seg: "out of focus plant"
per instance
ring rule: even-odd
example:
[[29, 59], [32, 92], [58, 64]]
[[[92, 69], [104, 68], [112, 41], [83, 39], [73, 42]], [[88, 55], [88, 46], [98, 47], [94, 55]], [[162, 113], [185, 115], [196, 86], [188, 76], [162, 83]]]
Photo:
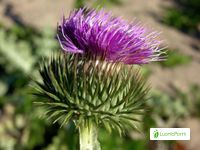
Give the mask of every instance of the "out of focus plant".
[[[177, 120], [185, 117], [189, 115], [189, 112], [188, 107], [186, 104], [187, 102], [179, 97], [175, 96], [170, 96], [163, 93], [159, 91], [155, 91], [151, 93], [151, 100], [148, 101], [148, 107], [153, 109], [152, 114], [151, 114], [154, 121], [153, 121], [155, 126], [156, 125], [159, 127], [173, 127], [177, 125]], [[155, 105], [155, 109], [154, 107]]]
[[189, 113], [190, 116], [194, 117], [198, 117], [200, 114], [200, 106], [199, 108], [200, 104], [200, 86], [198, 85], [191, 85], [189, 88], [189, 93], [187, 93], [183, 92], [176, 88], [175, 87], [176, 97], [182, 100], [184, 105], [187, 109]]
[[166, 14], [163, 19], [163, 22], [169, 25], [173, 26], [178, 29], [191, 35], [196, 36], [200, 36], [200, 31], [199, 27], [200, 23], [200, 4], [199, 0], [174, 0], [175, 7], [167, 10]]
[[[173, 127], [179, 127], [183, 125], [182, 122], [183, 122], [185, 118], [198, 117], [200, 116], [200, 104], [200, 88], [198, 85], [194, 85], [189, 88], [189, 94], [181, 91], [177, 88], [173, 88], [175, 93], [170, 95], [160, 91], [154, 91], [150, 93], [151, 97], [147, 104], [147, 108], [149, 108], [149, 111], [147, 111], [143, 119], [144, 123], [144, 132], [145, 130], [148, 136], [149, 134], [149, 128], [158, 127], [166, 128]], [[175, 147], [180, 143], [170, 141], [166, 142], [161, 141], [158, 143], [151, 143], [152, 147], [157, 147], [161, 146], [162, 148], [165, 147], [165, 149], [170, 149], [171, 147]]]
[[16, 68], [20, 69], [21, 70], [25, 73], [29, 73], [31, 70], [33, 66], [35, 60], [33, 56], [31, 55], [31, 51], [29, 45], [23, 41], [17, 42], [17, 39], [15, 35], [14, 34], [10, 35], [7, 35], [5, 31], [6, 30], [1, 29], [0, 32], [0, 39], [1, 37], [0, 44], [0, 51], [2, 59], [5, 59], [0, 62], [5, 64], [2, 65], [8, 64], [6, 69], [12, 70]]
[[[148, 115], [152, 115], [151, 120], [147, 120], [149, 121], [151, 122], [148, 127], [148, 128], [152, 127], [156, 125], [160, 127], [172, 127], [180, 125], [178, 124], [178, 120], [180, 120], [184, 118], [192, 116], [194, 117], [198, 117], [200, 113], [199, 109], [200, 99], [200, 87], [196, 85], [194, 85], [189, 88], [189, 94], [181, 91], [178, 89], [174, 87], [174, 92], [171, 96], [164, 93], [160, 91], [155, 91], [151, 92], [151, 98], [148, 102], [147, 105], [150, 111], [146, 114]], [[153, 106], [157, 106], [156, 110]]]
[[81, 8], [85, 6], [85, 0], [75, 0], [75, 8]]
[[[33, 149], [40, 146], [44, 146], [46, 141], [44, 137], [46, 133], [47, 126], [49, 126], [47, 123], [39, 119], [37, 114], [39, 109], [33, 109], [32, 104], [33, 98], [27, 93], [30, 93], [28, 86], [30, 82], [28, 75], [33, 75], [35, 71], [37, 64], [41, 57], [45, 57], [45, 53], [49, 53], [54, 50], [58, 46], [54, 39], [54, 33], [52, 30], [46, 31], [41, 33], [30, 27], [24, 27], [17, 25], [12, 26], [14, 27], [7, 28], [1, 24], [0, 31], [0, 94], [0, 149], [7, 150], [22, 149]], [[43, 42], [42, 46], [39, 41]]]
[[[117, 136], [117, 134], [118, 133], [114, 132], [110, 134], [107, 134], [106, 130], [101, 129], [99, 134], [99, 140], [102, 145], [102, 149], [105, 150], [137, 150], [147, 150], [148, 148], [148, 138], [144, 138], [140, 139], [134, 138], [133, 140], [133, 138], [129, 136], [125, 136], [124, 138]], [[140, 132], [139, 134], [141, 134]]]
[[75, 7], [77, 8], [81, 8], [85, 7], [88, 3], [94, 7], [102, 7], [106, 5], [110, 5], [113, 4], [118, 5], [122, 4], [122, 1], [120, 0], [108, 0], [110, 1], [106, 0], [93, 0], [95, 1], [89, 0], [76, 0], [75, 3]]
[[171, 68], [176, 67], [180, 65], [185, 65], [191, 62], [192, 58], [191, 60], [191, 57], [181, 54], [178, 52], [174, 50], [169, 50], [168, 53], [168, 59], [166, 61], [160, 62], [161, 66], [166, 67], [167, 67]]
[[[45, 129], [45, 125], [44, 121], [41, 120], [34, 116], [37, 114], [35, 110], [30, 110], [31, 108], [31, 104], [30, 97], [28, 100], [28, 97], [24, 97], [24, 95], [18, 95], [16, 94], [11, 97], [4, 97], [7, 101], [4, 105], [3, 109], [1, 110], [0, 123], [0, 149], [6, 150], [23, 149], [33, 149], [34, 146], [42, 144], [44, 139], [43, 138]], [[30, 111], [35, 112], [30, 115], [25, 113], [29, 113]], [[23, 101], [23, 104], [19, 105], [19, 101]], [[8, 98], [12, 99], [13, 97], [16, 99], [10, 100]], [[14, 106], [14, 104], [16, 105], [18, 106]], [[29, 102], [29, 104], [26, 103]]]
[[[55, 33], [50, 30], [46, 29], [41, 33], [36, 32], [32, 29], [24, 29], [21, 27], [17, 25], [10, 29], [0, 28], [0, 39], [1, 37], [0, 44], [0, 57], [1, 59], [0, 64], [3, 66], [7, 65], [4, 69], [8, 72], [10, 71], [19, 70], [26, 74], [32, 74], [37, 61], [39, 59], [43, 56], [43, 57], [49, 55], [49, 53], [53, 52], [57, 47], [57, 43], [55, 41], [53, 36], [54, 34]], [[43, 44], [40, 43], [42, 42]]]

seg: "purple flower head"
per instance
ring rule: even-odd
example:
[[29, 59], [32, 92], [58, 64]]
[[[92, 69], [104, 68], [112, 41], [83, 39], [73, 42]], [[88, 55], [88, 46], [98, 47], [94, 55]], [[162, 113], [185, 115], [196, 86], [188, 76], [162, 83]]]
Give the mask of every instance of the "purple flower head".
[[80, 53], [98, 56], [103, 56], [106, 60], [116, 62], [122, 62], [126, 64], [143, 64], [147, 63], [151, 61], [158, 61], [163, 59], [162, 55], [163, 53], [159, 46], [162, 43], [157, 38], [159, 34], [158, 32], [153, 32], [136, 22], [129, 23], [121, 19], [122, 18], [113, 17], [111, 13], [108, 13], [103, 10], [88, 10], [85, 8], [73, 11], [67, 20], [64, 16], [61, 23], [58, 27], [58, 32], [57, 36], [61, 46], [64, 51], [74, 53]]

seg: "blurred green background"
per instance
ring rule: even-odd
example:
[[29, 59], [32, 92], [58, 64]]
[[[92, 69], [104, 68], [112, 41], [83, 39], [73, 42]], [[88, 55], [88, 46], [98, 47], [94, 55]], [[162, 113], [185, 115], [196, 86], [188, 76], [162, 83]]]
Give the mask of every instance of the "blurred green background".
[[[105, 7], [106, 10], [110, 10], [116, 16], [122, 16], [130, 21], [134, 19], [135, 17], [156, 30], [162, 31], [162, 37], [166, 46], [167, 44], [168, 56], [167, 61], [156, 63], [143, 67], [143, 72], [149, 83], [152, 87], [150, 94], [150, 99], [146, 105], [147, 111], [143, 118], [142, 128], [142, 134], [135, 131], [129, 131], [125, 136], [121, 137], [115, 133], [109, 134], [104, 129], [100, 129], [99, 134], [99, 139], [102, 144], [102, 150], [198, 150], [200, 146], [200, 137], [199, 133], [200, 129], [200, 77], [199, 79], [200, 70], [200, 0], [169, 0], [164, 2], [163, 0], [109, 0], [60, 0], [56, 1], [50, 0], [21, 0], [17, 1], [13, 0], [0, 0], [0, 150], [73, 150], [78, 149], [78, 135], [77, 131], [72, 123], [60, 129], [59, 124], [52, 124], [44, 118], [40, 117], [44, 112], [41, 108], [35, 107], [32, 102], [36, 99], [31, 94], [31, 78], [38, 78], [37, 70], [38, 68], [38, 63], [49, 56], [54, 52], [60, 50], [58, 43], [55, 38], [56, 34], [56, 26], [64, 12], [67, 17], [72, 9], [85, 6], [94, 7]], [[160, 141], [154, 142], [149, 140], [149, 127], [187, 127], [191, 128], [191, 141]]]

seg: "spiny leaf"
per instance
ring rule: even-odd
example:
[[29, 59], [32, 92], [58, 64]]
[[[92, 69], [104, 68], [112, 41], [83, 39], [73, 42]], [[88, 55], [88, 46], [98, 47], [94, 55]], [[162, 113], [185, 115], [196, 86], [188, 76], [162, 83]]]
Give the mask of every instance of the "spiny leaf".
[[73, 111], [69, 111], [71, 112], [67, 112], [69, 113], [65, 115], [67, 116], [64, 116], [64, 119], [61, 125], [61, 128], [65, 123], [66, 125], [71, 118], [73, 114]]

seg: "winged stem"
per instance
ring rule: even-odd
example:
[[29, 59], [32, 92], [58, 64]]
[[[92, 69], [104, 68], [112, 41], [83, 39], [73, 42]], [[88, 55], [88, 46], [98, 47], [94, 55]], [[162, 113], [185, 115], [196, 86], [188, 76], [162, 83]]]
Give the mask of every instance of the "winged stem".
[[79, 142], [80, 150], [100, 150], [101, 148], [100, 149], [100, 144], [98, 140], [98, 132], [97, 127], [94, 122], [90, 119], [87, 119], [83, 122], [85, 123], [80, 124], [79, 129]]

